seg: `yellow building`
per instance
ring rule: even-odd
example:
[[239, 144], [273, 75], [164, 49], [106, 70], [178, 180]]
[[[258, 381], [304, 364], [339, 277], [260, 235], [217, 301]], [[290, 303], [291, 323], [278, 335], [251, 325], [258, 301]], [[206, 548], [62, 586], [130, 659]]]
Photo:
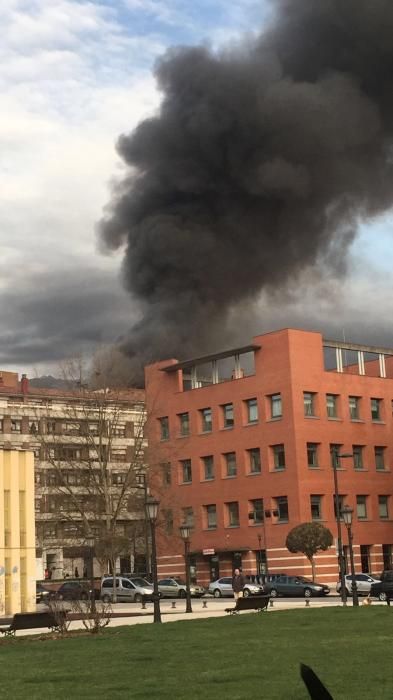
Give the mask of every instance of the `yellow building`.
[[30, 451], [7, 450], [0, 450], [0, 616], [13, 614], [17, 612], [34, 611], [36, 598], [35, 585], [35, 524], [34, 501], [34, 454]]

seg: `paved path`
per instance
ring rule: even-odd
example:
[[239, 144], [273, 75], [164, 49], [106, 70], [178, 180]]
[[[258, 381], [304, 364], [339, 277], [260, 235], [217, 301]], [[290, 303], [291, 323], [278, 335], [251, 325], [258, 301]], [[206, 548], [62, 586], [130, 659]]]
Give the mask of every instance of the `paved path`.
[[[234, 600], [230, 598], [222, 599], [209, 598], [192, 600], [193, 613], [185, 613], [185, 600], [176, 600], [173, 608], [171, 600], [161, 600], [162, 623], [187, 620], [226, 616], [225, 608], [234, 606]], [[153, 624], [153, 603], [147, 603], [144, 611], [139, 604], [127, 603], [118, 603], [112, 606], [114, 612], [123, 616], [112, 618], [109, 624], [110, 627], [141, 624]], [[273, 606], [269, 605], [269, 612], [274, 612], [286, 609], [309, 609], [342, 605], [339, 596], [329, 596], [325, 598], [312, 598], [307, 606], [304, 598], [281, 598], [273, 600]], [[34, 630], [18, 631], [17, 636], [22, 636], [46, 633], [41, 629]], [[70, 630], [83, 629], [83, 623], [80, 619], [70, 623]], [[372, 605], [383, 605], [378, 601], [373, 601]], [[36, 606], [38, 608], [47, 610], [46, 606]], [[251, 613], [254, 611], [245, 611], [241, 614]], [[206, 607], [203, 607], [203, 601], [206, 601]], [[352, 606], [352, 601], [348, 601], [348, 605]]]

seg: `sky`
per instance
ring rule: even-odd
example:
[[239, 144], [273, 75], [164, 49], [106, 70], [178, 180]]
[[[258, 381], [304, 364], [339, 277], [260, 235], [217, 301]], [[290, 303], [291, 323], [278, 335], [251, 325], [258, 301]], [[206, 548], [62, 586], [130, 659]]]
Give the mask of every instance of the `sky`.
[[[114, 148], [119, 134], [129, 132], [143, 118], [157, 112], [160, 100], [151, 71], [155, 61], [171, 45], [207, 42], [215, 48], [251, 33], [267, 24], [272, 7], [262, 0], [192, 0], [4, 0], [0, 7], [2, 38], [0, 49], [0, 291], [0, 368], [33, 373], [53, 372], [63, 358], [92, 352], [97, 346], [114, 341], [129, 328], [135, 318], [135, 310], [121, 283], [122, 252], [106, 255], [98, 245], [96, 226], [110, 197], [111, 186], [121, 175], [123, 167]], [[391, 274], [393, 217], [388, 213], [376, 221], [361, 223], [347, 263], [347, 275], [344, 279], [296, 280], [287, 295], [272, 302], [256, 299], [260, 315], [260, 326], [241, 329], [250, 336], [288, 324], [323, 330], [326, 335], [344, 336], [358, 342], [382, 342], [393, 347], [389, 320], [393, 310]]]

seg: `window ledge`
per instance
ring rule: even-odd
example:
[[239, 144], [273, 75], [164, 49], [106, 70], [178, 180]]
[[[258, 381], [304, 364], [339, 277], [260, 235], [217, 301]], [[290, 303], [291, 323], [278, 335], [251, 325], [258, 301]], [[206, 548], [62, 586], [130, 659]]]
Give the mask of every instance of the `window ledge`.
[[304, 415], [304, 418], [314, 420], [319, 420], [320, 418], [319, 416], [313, 415]]
[[342, 422], [343, 420], [342, 418], [338, 417], [333, 417], [327, 416], [327, 420], [331, 421]]
[[262, 473], [262, 469], [261, 471], [253, 472], [249, 472], [245, 475], [248, 476], [252, 476], [252, 477], [256, 476], [260, 476]]
[[181, 482], [180, 484], [181, 486], [186, 485], [192, 485], [192, 481], [188, 481], [186, 482]]
[[244, 424], [243, 427], [249, 427], [258, 425], [259, 421], [260, 420], [257, 420], [253, 421], [249, 421]]
[[266, 420], [266, 423], [275, 422], [282, 420], [283, 416], [281, 415], [282, 416], [272, 417], [271, 418]]
[[365, 423], [365, 420], [357, 418], [350, 418], [350, 422], [359, 423]]
[[179, 434], [177, 437], [177, 439], [182, 439], [190, 437], [190, 432], [189, 434], [183, 435]]
[[250, 523], [249, 522], [249, 527], [259, 527], [263, 525], [263, 521], [258, 522]]
[[220, 431], [224, 431], [233, 430], [235, 426], [234, 425], [232, 426], [224, 426], [219, 429]]
[[278, 525], [287, 524], [289, 523], [289, 519], [285, 519], [287, 520], [277, 520], [277, 521], [272, 524], [274, 525]]
[[207, 435], [211, 435], [213, 431], [211, 430], [207, 430], [209, 431], [201, 431], [199, 434], [198, 432], [199, 436]]
[[203, 531], [208, 532], [212, 531], [216, 531], [217, 530], [217, 526], [213, 527], [203, 528]]
[[238, 525], [229, 525], [225, 526], [225, 529], [235, 529], [240, 528], [240, 524], [236, 524]]
[[387, 473], [391, 473], [391, 470], [389, 469], [376, 469], [376, 473], [379, 474]]
[[237, 478], [238, 475], [236, 474], [232, 475], [226, 475], [221, 478], [223, 479], [232, 479]]
[[386, 422], [381, 420], [376, 419], [372, 419], [372, 424], [386, 425]]
[[308, 469], [311, 471], [322, 471], [320, 470], [325, 469], [319, 466], [312, 466], [308, 465]]
[[358, 468], [354, 467], [354, 472], [358, 473], [364, 472], [368, 472], [371, 471], [367, 468]]
[[[201, 483], [212, 482], [216, 481], [215, 480], [215, 477], [211, 477], [213, 478], [209, 478], [201, 479]], [[188, 481], [187, 483], [189, 483]]]
[[286, 471], [286, 465], [285, 467], [281, 467], [272, 469], [271, 472], [272, 473], [277, 473]]

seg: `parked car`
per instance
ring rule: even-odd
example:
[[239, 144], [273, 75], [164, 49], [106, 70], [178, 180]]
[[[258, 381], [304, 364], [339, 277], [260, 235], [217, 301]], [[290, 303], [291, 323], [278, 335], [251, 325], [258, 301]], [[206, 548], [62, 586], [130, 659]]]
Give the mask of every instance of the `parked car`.
[[[172, 578], [162, 579], [158, 581], [158, 589], [162, 596], [171, 598], [175, 597], [184, 598], [186, 597], [186, 583], [182, 579], [175, 577]], [[203, 587], [195, 584], [191, 584], [190, 587], [191, 596], [196, 597], [202, 597], [206, 592]]]
[[[208, 592], [216, 598], [223, 597], [231, 597], [234, 595], [232, 585], [232, 577], [222, 577], [212, 582], [208, 586]], [[262, 583], [256, 580], [253, 582], [247, 577], [245, 585], [243, 589], [243, 596], [247, 597], [251, 595], [261, 595], [266, 591]]]
[[[152, 600], [153, 596], [153, 586], [143, 579], [138, 577], [132, 579], [121, 576], [117, 576], [115, 580], [116, 592], [116, 600], [120, 602], [140, 602], [144, 599], [148, 600]], [[102, 580], [101, 587], [101, 599], [105, 602], [111, 602], [113, 599], [113, 577], [106, 577]]]
[[[372, 583], [380, 583], [379, 579], [373, 578], [367, 574], [361, 573], [363, 574], [355, 574], [356, 586], [357, 591], [359, 595], [369, 595], [371, 588]], [[348, 595], [352, 595], [352, 576], [348, 573], [345, 577], [345, 587]], [[341, 593], [341, 581], [337, 581], [336, 590], [339, 593]]]
[[[82, 581], [69, 581], [67, 580], [55, 590], [50, 591], [50, 599], [65, 600], [88, 600], [92, 592], [91, 586], [89, 584]], [[99, 598], [99, 590], [95, 588], [95, 599]]]
[[36, 583], [36, 604], [43, 603], [45, 603], [49, 600], [50, 596], [50, 591], [46, 588], [40, 583]]
[[379, 582], [371, 583], [370, 596], [379, 598], [382, 601], [386, 601], [388, 597], [393, 598], [393, 570], [386, 570], [381, 574]]
[[265, 584], [265, 591], [271, 595], [271, 597], [286, 596], [304, 596], [305, 598], [309, 598], [313, 596], [321, 596], [329, 594], [330, 590], [328, 586], [305, 578], [301, 576], [274, 575], [268, 575]]

